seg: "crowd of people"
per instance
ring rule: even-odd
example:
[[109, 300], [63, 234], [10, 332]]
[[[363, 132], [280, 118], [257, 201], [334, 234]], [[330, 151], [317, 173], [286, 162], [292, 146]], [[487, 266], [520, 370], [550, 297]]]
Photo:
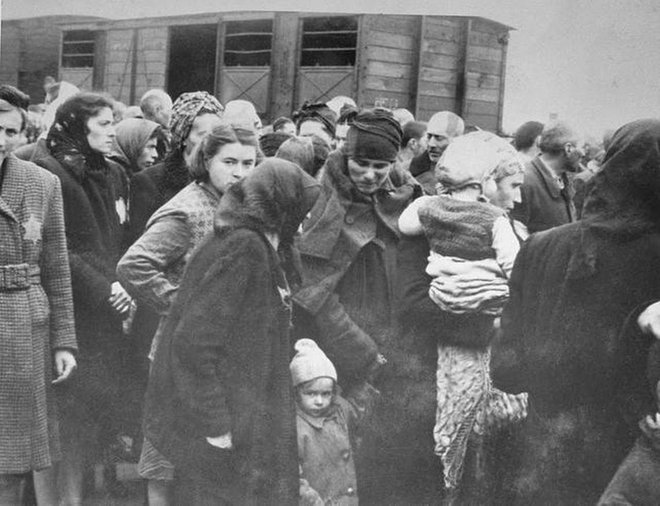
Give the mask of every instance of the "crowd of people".
[[154, 88], [129, 108], [107, 96], [50, 80], [44, 107], [30, 106], [30, 97], [10, 85], [0, 85], [0, 327], [4, 350], [0, 357], [0, 504], [86, 504], [86, 476], [96, 463], [135, 462], [150, 505], [283, 505], [660, 504], [660, 119], [637, 120], [589, 143], [569, 123], [529, 121], [508, 138], [467, 124], [452, 111], [438, 111], [425, 123], [404, 109], [366, 108], [346, 96], [303, 105], [292, 115], [265, 125], [252, 103], [238, 99], [223, 105], [207, 91], [185, 92], [174, 100], [163, 90]]

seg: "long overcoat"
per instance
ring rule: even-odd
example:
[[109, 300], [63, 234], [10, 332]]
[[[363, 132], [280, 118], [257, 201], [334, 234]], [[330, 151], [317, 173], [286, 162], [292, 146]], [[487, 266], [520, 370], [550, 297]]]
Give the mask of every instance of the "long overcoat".
[[660, 120], [641, 120], [622, 127], [615, 133], [602, 170], [594, 179], [594, 186], [586, 201], [582, 220], [533, 235], [521, 248], [510, 280], [511, 298], [502, 318], [503, 337], [493, 345], [493, 374], [496, 385], [510, 392], [528, 391], [530, 401], [529, 415], [516, 438], [506, 441], [500, 448], [500, 456], [511, 450], [498, 469], [512, 472], [495, 480], [510, 489], [511, 495], [500, 500], [500, 504], [594, 504], [633, 441], [637, 431], [636, 422], [649, 407], [652, 401], [645, 377], [646, 358], [651, 340], [635, 333], [637, 315], [650, 303], [660, 298]]
[[60, 457], [55, 402], [51, 384], [52, 376], [52, 351], [59, 348], [76, 349], [70, 276], [65, 235], [60, 184], [57, 178], [32, 163], [21, 161], [11, 155], [6, 159], [0, 197], [0, 314], [0, 423], [0, 474], [25, 472], [49, 467], [54, 460]]

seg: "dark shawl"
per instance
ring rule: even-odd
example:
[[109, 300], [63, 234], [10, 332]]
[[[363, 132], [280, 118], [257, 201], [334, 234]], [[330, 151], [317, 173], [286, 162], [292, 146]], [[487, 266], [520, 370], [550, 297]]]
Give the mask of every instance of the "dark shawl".
[[625, 125], [616, 132], [601, 173], [594, 178], [594, 186], [586, 201], [583, 220], [532, 235], [520, 250], [510, 281], [511, 297], [502, 317], [503, 337], [493, 345], [493, 373], [496, 384], [507, 391], [529, 391], [531, 412], [517, 443], [506, 443], [520, 462], [512, 467], [514, 475], [502, 478], [522, 503], [595, 503], [635, 436], [636, 420], [647, 410], [650, 399], [644, 373], [650, 338], [640, 335], [636, 325], [637, 315], [650, 303], [660, 299], [660, 150], [660, 120], [642, 120]]
[[[294, 164], [272, 159], [266, 161], [224, 195], [217, 212], [215, 228], [191, 259], [166, 322], [161, 342], [157, 350], [147, 393], [144, 424], [146, 437], [184, 474], [202, 482], [216, 495], [235, 504], [257, 505], [268, 504], [295, 505], [298, 500], [298, 469], [295, 426], [295, 407], [288, 366], [290, 358], [290, 303], [286, 278], [278, 255], [265, 236], [270, 232], [279, 233], [283, 249], [291, 245], [293, 232], [311, 207], [318, 194], [318, 184]], [[210, 446], [204, 439], [228, 433], [232, 432], [233, 450], [222, 450]]]

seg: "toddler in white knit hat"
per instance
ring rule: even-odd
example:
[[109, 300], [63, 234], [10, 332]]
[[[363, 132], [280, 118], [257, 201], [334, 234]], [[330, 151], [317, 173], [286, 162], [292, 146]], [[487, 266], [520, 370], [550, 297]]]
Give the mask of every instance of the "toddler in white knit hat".
[[301, 505], [310, 505], [317, 506], [325, 504], [358, 505], [357, 486], [353, 450], [351, 443], [359, 420], [366, 415], [366, 410], [346, 400], [338, 394], [336, 368], [315, 342], [309, 339], [300, 339], [295, 344], [296, 354], [290, 364], [290, 369], [297, 402], [297, 429], [298, 449], [301, 478]]

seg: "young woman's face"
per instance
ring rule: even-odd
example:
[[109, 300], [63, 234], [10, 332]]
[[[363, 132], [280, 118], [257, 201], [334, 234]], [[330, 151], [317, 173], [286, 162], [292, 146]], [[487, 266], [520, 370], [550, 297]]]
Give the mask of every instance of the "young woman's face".
[[112, 151], [113, 145], [113, 140], [115, 136], [115, 128], [113, 122], [113, 112], [111, 108], [107, 107], [102, 109], [95, 115], [89, 118], [86, 124], [88, 132], [87, 137], [87, 141], [91, 149], [102, 154], [108, 154]]
[[321, 377], [303, 384], [299, 388], [298, 400], [300, 409], [307, 414], [311, 416], [318, 417], [325, 415], [332, 403], [334, 392], [334, 380], [327, 377]]
[[255, 146], [245, 145], [238, 143], [224, 144], [214, 157], [207, 161], [207, 168], [209, 175], [209, 180], [212, 186], [222, 194], [233, 184], [241, 179], [255, 166], [256, 160], [256, 150]]
[[149, 166], [153, 165], [158, 156], [157, 145], [157, 138], [150, 138], [144, 146], [141, 152], [136, 161], [139, 170], [143, 170]]
[[376, 192], [384, 183], [394, 163], [386, 160], [380, 160], [360, 158], [348, 158], [348, 172], [350, 178], [360, 192], [364, 194], [370, 195]]

